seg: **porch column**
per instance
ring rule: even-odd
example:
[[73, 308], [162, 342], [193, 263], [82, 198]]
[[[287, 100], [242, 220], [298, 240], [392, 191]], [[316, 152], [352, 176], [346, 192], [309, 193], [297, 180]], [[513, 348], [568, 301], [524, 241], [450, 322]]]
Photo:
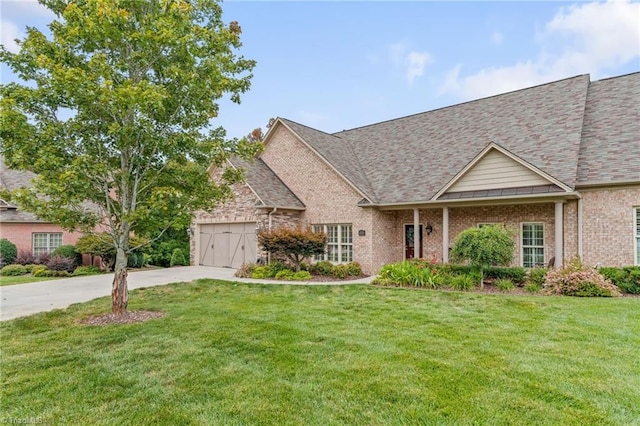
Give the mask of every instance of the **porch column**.
[[564, 202], [560, 201], [555, 203], [555, 262], [554, 267], [563, 267], [563, 203]]
[[443, 218], [442, 237], [443, 263], [449, 263], [449, 212], [448, 207], [443, 207]]
[[419, 209], [415, 208], [414, 210], [414, 258], [420, 258], [420, 250], [422, 243], [420, 236]]
[[577, 199], [577, 245], [578, 245], [577, 249], [577, 253], [580, 259], [583, 259], [583, 209], [582, 198]]

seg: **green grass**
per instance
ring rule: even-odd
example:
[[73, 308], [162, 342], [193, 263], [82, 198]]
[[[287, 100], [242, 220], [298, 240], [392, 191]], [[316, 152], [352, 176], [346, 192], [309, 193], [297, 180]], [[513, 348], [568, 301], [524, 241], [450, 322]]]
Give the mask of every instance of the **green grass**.
[[57, 279], [61, 279], [58, 277], [34, 277], [30, 275], [23, 275], [21, 276], [0, 276], [0, 286], [5, 286], [9, 285], [30, 283]]
[[446, 424], [627, 425], [640, 424], [640, 298], [586, 299], [582, 298], [494, 295], [356, 286], [300, 286], [256, 285], [200, 280], [195, 282], [138, 290], [131, 293], [130, 309], [163, 310], [167, 316], [140, 324], [95, 327], [78, 324], [77, 319], [109, 311], [108, 298], [0, 324], [2, 343], [2, 379], [0, 410], [3, 418], [21, 419], [36, 417], [49, 424], [267, 425], [396, 424]]

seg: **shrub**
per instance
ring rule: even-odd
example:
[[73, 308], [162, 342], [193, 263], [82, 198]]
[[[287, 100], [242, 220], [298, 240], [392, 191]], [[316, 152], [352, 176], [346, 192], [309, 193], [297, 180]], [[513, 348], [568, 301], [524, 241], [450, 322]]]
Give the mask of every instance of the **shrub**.
[[182, 249], [178, 248], [177, 248], [173, 251], [170, 262], [170, 267], [177, 266], [187, 266], [188, 264], [184, 253]]
[[312, 275], [307, 271], [300, 271], [293, 274], [292, 279], [295, 281], [309, 281], [312, 277]]
[[436, 288], [441, 286], [443, 282], [442, 275], [438, 269], [432, 268], [422, 262], [412, 261], [405, 261], [401, 262], [385, 265], [379, 270], [378, 275], [377, 283], [383, 283], [382, 285], [395, 285]]
[[235, 276], [241, 278], [251, 278], [252, 275], [255, 270], [258, 266], [254, 263], [243, 263], [239, 269], [238, 269], [234, 275]]
[[72, 258], [61, 256], [52, 256], [46, 264], [48, 269], [56, 271], [63, 271], [72, 272], [75, 268], [75, 260]]
[[451, 278], [450, 283], [451, 288], [455, 290], [465, 291], [470, 290], [475, 288], [478, 282], [476, 278], [472, 275], [456, 275]]
[[278, 271], [275, 275], [275, 279], [280, 280], [293, 280], [293, 278], [294, 272], [290, 270], [286, 269], [288, 270], [284, 270]]
[[[78, 239], [76, 246], [78, 251], [82, 253], [98, 256], [100, 256], [109, 269], [112, 271], [115, 263], [116, 253], [112, 237], [108, 233], [104, 232], [103, 233], [91, 234], [87, 234]], [[149, 243], [146, 239], [133, 235], [130, 238], [130, 247], [140, 247], [137, 249], [131, 252], [136, 254], [143, 252], [142, 247]]]
[[349, 276], [355, 277], [356, 276], [361, 276], [362, 274], [362, 269], [361, 265], [357, 262], [351, 262], [346, 264], [347, 274]]
[[509, 279], [501, 278], [494, 281], [494, 285], [501, 291], [506, 292], [512, 291], [515, 287], [514, 282]]
[[7, 239], [3, 237], [0, 241], [0, 265], [10, 265], [14, 263], [16, 259], [17, 255], [17, 249], [16, 245]]
[[42, 265], [34, 264], [26, 264], [28, 265], [24, 265], [24, 266], [27, 271], [27, 273], [32, 273], [33, 269]]
[[34, 264], [38, 264], [35, 257], [31, 251], [27, 250], [20, 250], [14, 262], [14, 263], [23, 265]]
[[528, 283], [533, 285], [533, 287], [537, 287], [539, 291], [544, 283], [546, 275], [548, 272], [548, 268], [534, 268], [529, 271]]
[[318, 275], [331, 275], [334, 266], [331, 262], [325, 261], [319, 261], [311, 266], [312, 270], [309, 272], [311, 272]]
[[624, 293], [635, 294], [640, 294], [640, 267], [631, 266], [622, 268], [606, 267], [601, 268], [598, 270], [605, 278], [610, 280], [615, 285]]
[[262, 279], [275, 278], [278, 272], [285, 270], [288, 270], [285, 265], [279, 262], [272, 262], [271, 264], [263, 266], [257, 266], [251, 274], [251, 278], [258, 279]]
[[170, 266], [172, 256], [175, 249], [177, 248], [181, 249], [184, 253], [189, 253], [190, 249], [188, 236], [186, 232], [174, 232], [167, 236], [168, 240], [163, 238], [161, 240], [153, 242], [148, 250], [149, 259], [146, 263], [157, 266], [168, 267]]
[[32, 275], [35, 277], [68, 277], [72, 276], [69, 272], [61, 270], [51, 270], [43, 269], [45, 270], [40, 270], [35, 274]]
[[334, 266], [332, 271], [331, 274], [332, 276], [338, 279], [344, 279], [349, 275], [348, 273], [348, 269], [346, 264], [339, 264]]
[[78, 266], [82, 265], [82, 254], [78, 252], [74, 245], [62, 245], [55, 249], [51, 254], [52, 257], [56, 256], [60, 256], [70, 258], [74, 260], [74, 266]]
[[34, 277], [44, 277], [49, 275], [45, 275], [49, 272], [49, 269], [44, 265], [36, 265], [32, 270], [31, 275]]
[[91, 266], [79, 266], [73, 271], [72, 275], [75, 276], [83, 276], [101, 274], [102, 272], [99, 267]]
[[485, 271], [485, 277], [496, 280], [501, 279], [506, 279], [511, 281], [515, 284], [525, 284], [527, 277], [527, 270], [522, 267], [488, 267]]
[[567, 264], [564, 268], [560, 268], [549, 271], [546, 276], [543, 287], [543, 293], [548, 294], [587, 297], [603, 297], [618, 296], [619, 292], [618, 288], [605, 278], [594, 268], [583, 265], [580, 260], [577, 258]]
[[502, 227], [498, 226], [485, 226], [481, 228], [475, 227], [466, 230], [459, 234], [455, 241], [451, 251], [452, 259], [459, 261], [468, 260], [472, 266], [476, 267], [480, 272], [480, 277], [479, 281], [481, 286], [483, 285], [484, 272], [488, 267], [498, 265], [507, 265], [512, 261], [515, 244], [509, 231]]
[[145, 264], [145, 257], [144, 253], [138, 252], [133, 252], [128, 254], [127, 259], [127, 267], [132, 268], [142, 268]]
[[524, 288], [527, 292], [532, 293], [536, 293], [540, 291], [542, 289], [542, 285], [538, 283], [530, 281], [525, 284]]
[[17, 276], [26, 275], [28, 272], [26, 268], [22, 265], [14, 264], [4, 266], [0, 271], [1, 276]]

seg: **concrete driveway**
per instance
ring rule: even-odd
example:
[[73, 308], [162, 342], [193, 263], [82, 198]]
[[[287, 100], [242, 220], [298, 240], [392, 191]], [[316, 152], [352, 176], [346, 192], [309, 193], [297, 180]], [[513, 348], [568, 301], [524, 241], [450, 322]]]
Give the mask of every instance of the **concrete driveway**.
[[[85, 302], [99, 297], [110, 296], [113, 274], [68, 278], [34, 283], [0, 286], [0, 321], [8, 320], [23, 316], [67, 307], [71, 304]], [[233, 281], [259, 283], [297, 284], [309, 284], [305, 282], [280, 282], [272, 280], [241, 279], [234, 277], [235, 269], [198, 266], [191, 266], [131, 272], [128, 276], [128, 284], [129, 290], [178, 282], [187, 282], [202, 278], [212, 278]], [[369, 283], [372, 277], [352, 281], [321, 283], [312, 283], [331, 285], [356, 284]]]

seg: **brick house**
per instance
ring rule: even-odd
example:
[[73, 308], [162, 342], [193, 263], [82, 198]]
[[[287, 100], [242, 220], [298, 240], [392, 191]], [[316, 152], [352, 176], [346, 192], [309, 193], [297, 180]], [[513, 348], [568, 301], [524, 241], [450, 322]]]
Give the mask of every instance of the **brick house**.
[[[20, 210], [17, 206], [0, 199], [0, 238], [5, 238], [15, 244], [19, 252], [26, 251], [30, 252], [35, 256], [51, 252], [61, 245], [74, 245], [83, 234], [78, 232], [69, 232], [64, 230], [59, 226], [42, 220], [31, 213]], [[31, 179], [35, 176], [32, 172], [9, 169], [5, 167], [4, 158], [0, 155], [0, 189], [7, 191], [30, 186]]]
[[[534, 87], [331, 134], [279, 117], [265, 137], [265, 149], [252, 164], [232, 158], [228, 166], [246, 169], [246, 183], [234, 186], [235, 198], [212, 212], [197, 212], [192, 225], [191, 264], [238, 267], [244, 262], [257, 260], [255, 229], [286, 225], [310, 226], [328, 232], [329, 242], [325, 259], [334, 262], [359, 261], [367, 273], [373, 273], [383, 264], [417, 256], [448, 262], [449, 250], [458, 234], [466, 228], [497, 223], [512, 229], [517, 243], [513, 264], [528, 267], [555, 262], [556, 266], [577, 255], [589, 264], [612, 265], [640, 265], [640, 72], [592, 82], [587, 74]], [[213, 179], [221, 170], [211, 170]]]

